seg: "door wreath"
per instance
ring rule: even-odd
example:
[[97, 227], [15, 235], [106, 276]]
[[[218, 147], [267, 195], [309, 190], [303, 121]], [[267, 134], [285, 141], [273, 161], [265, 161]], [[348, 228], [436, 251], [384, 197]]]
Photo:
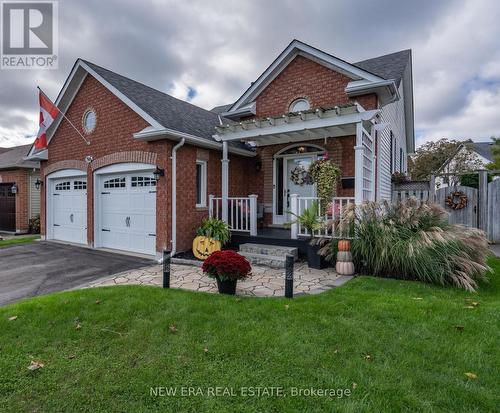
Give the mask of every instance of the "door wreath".
[[309, 182], [308, 172], [305, 170], [303, 166], [299, 165], [298, 164], [291, 172], [290, 180], [295, 184], [301, 186], [305, 185], [303, 184], [308, 184]]
[[450, 208], [454, 210], [458, 210], [462, 209], [466, 207], [468, 202], [468, 198], [466, 194], [464, 192], [460, 191], [455, 191], [450, 194], [446, 199], [446, 205]]

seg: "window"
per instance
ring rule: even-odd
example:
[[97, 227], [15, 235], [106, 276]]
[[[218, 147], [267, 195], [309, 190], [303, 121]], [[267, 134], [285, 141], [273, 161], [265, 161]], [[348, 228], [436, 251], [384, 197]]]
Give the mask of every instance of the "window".
[[83, 190], [87, 189], [87, 182], [85, 181], [74, 181], [73, 185], [73, 189], [78, 190]]
[[119, 177], [121, 178], [117, 178], [106, 180], [104, 183], [104, 188], [125, 188], [126, 184], [125, 183], [125, 177]]
[[143, 187], [156, 186], [156, 181], [154, 178], [141, 176], [133, 176], [131, 179], [131, 186], [134, 187]]
[[69, 190], [71, 189], [71, 185], [70, 181], [65, 181], [67, 182], [63, 182], [56, 184], [55, 189], [57, 191], [64, 191]]
[[292, 102], [289, 108], [289, 112], [297, 112], [309, 110], [311, 106], [308, 100], [304, 98], [300, 98]]
[[278, 155], [302, 154], [307, 153], [318, 153], [318, 152], [322, 153], [326, 152], [321, 148], [314, 146], [298, 145], [281, 152], [278, 152]]
[[206, 161], [197, 160], [196, 163], [196, 207], [205, 207], [206, 205], [207, 179], [207, 165]]
[[96, 126], [96, 121], [97, 119], [95, 111], [93, 109], [89, 109], [84, 113], [82, 121], [83, 125], [83, 128], [86, 133], [90, 133], [93, 132]]

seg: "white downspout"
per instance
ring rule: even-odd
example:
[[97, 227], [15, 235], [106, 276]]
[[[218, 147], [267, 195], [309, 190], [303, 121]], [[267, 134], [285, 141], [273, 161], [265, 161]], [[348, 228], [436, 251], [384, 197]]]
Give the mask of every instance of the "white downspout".
[[173, 147], [172, 152], [171, 161], [172, 159], [172, 217], [171, 230], [172, 234], [171, 245], [171, 256], [174, 256], [176, 252], [176, 220], [177, 222], [176, 213], [176, 193], [177, 195], [176, 186], [176, 170], [177, 150], [185, 144], [185, 138], [182, 138], [180, 142]]

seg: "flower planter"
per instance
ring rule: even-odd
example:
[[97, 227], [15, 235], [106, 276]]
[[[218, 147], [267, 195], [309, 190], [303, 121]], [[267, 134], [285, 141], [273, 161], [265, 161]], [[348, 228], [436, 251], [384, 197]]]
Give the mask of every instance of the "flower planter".
[[235, 295], [236, 291], [237, 280], [221, 280], [217, 275], [216, 279], [219, 293], [224, 294], [231, 295]]
[[317, 269], [321, 269], [326, 268], [328, 263], [326, 261], [323, 256], [319, 255], [318, 253], [321, 247], [317, 245], [312, 245], [308, 242], [307, 251], [307, 256], [308, 264], [309, 268]]

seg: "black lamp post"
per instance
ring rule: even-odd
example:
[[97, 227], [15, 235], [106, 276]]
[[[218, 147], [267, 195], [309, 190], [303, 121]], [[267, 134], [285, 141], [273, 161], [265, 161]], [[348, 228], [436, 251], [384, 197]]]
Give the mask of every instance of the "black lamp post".
[[158, 167], [157, 166], [154, 172], [153, 171], [154, 179], [158, 182], [161, 177], [164, 176], [164, 169], [162, 169]]
[[36, 190], [40, 190], [41, 186], [43, 185], [43, 181], [40, 181], [37, 177], [37, 180], [35, 182], [35, 186]]

